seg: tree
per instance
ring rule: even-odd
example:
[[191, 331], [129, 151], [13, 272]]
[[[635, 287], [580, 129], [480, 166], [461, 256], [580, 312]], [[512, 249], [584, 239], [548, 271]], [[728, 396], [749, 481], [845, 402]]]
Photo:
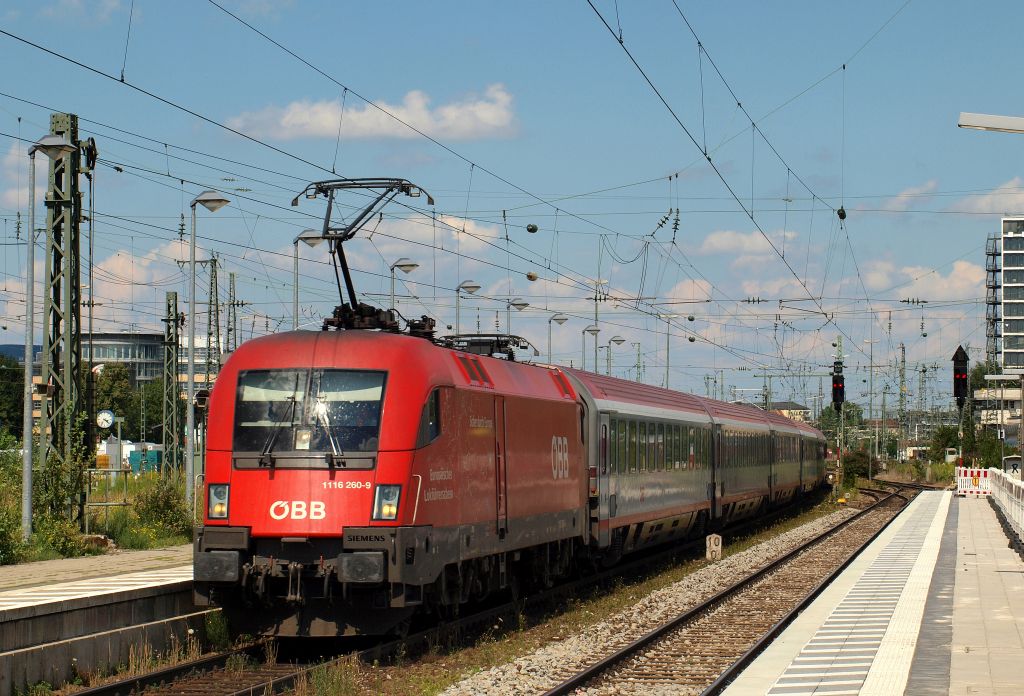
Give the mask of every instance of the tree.
[[[995, 431], [987, 428], [979, 431], [977, 435], [976, 448], [974, 454], [977, 460], [977, 464], [983, 468], [996, 467], [1001, 467], [1001, 458], [1004, 449]], [[1016, 452], [1014, 448], [1005, 448], [1005, 454], [1008, 455]]]
[[932, 434], [928, 458], [931, 461], [936, 463], [945, 461], [945, 450], [948, 448], [959, 448], [959, 438], [957, 426], [943, 425], [935, 429]]
[[[843, 479], [845, 484], [852, 485], [857, 477], [867, 478], [869, 471], [869, 463], [871, 458], [866, 451], [857, 451], [846, 454], [843, 459]], [[875, 470], [877, 473], [877, 465], [875, 465]]]
[[[839, 415], [831, 404], [822, 410], [819, 419], [819, 429], [829, 436], [831, 442], [835, 442], [837, 437], [839, 422]], [[857, 404], [850, 402], [845, 402], [842, 409], [845, 426], [849, 435], [851, 429], [861, 426], [863, 422], [863, 409]]]
[[22, 432], [24, 369], [15, 359], [5, 356], [0, 356], [0, 431], [6, 430], [16, 437], [21, 437]]
[[[114, 412], [114, 416], [125, 418], [125, 422], [122, 427], [122, 438], [131, 439], [133, 434], [129, 426], [132, 413], [138, 414], [138, 406], [132, 407], [136, 402], [127, 365], [120, 363], [106, 363], [96, 379], [95, 384], [95, 406], [97, 410], [109, 409]], [[101, 439], [108, 437], [112, 432], [116, 434], [117, 428], [112, 425], [110, 429], [99, 429], [98, 434]], [[88, 418], [95, 418], [95, 414], [88, 414]], [[137, 423], [137, 414], [135, 419]]]

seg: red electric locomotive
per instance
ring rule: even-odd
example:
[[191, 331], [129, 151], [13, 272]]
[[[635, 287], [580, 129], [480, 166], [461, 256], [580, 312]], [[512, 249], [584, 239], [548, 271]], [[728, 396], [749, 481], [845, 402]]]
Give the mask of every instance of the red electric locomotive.
[[445, 349], [421, 338], [374, 331], [290, 332], [244, 343], [227, 361], [210, 396], [208, 428], [205, 519], [196, 541], [195, 585], [198, 604], [222, 604], [245, 629], [287, 635], [334, 635], [383, 632], [404, 621], [417, 605], [451, 606], [509, 584], [512, 563], [527, 564], [540, 574], [564, 573], [572, 556], [570, 546], [586, 534], [587, 493], [582, 408], [564, 372]]

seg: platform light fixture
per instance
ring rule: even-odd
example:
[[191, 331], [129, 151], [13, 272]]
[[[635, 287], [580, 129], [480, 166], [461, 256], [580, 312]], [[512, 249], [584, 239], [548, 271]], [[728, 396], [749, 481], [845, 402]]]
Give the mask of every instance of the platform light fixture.
[[591, 324], [582, 330], [581, 334], [583, 343], [582, 352], [582, 369], [586, 369], [585, 359], [586, 357], [586, 343], [585, 338], [588, 333], [594, 337], [595, 344], [594, 353], [595, 358], [594, 369], [596, 372], [597, 354], [597, 336], [601, 329], [596, 324]]
[[464, 280], [456, 288], [456, 316], [455, 331], [456, 335], [461, 334], [460, 315], [460, 303], [461, 293], [465, 292], [469, 294], [474, 294], [481, 289], [481, 285], [475, 281], [471, 280]]
[[195, 396], [195, 336], [196, 316], [195, 312], [196, 288], [195, 256], [196, 248], [196, 205], [201, 205], [210, 212], [215, 212], [229, 203], [229, 199], [215, 191], [207, 190], [196, 196], [190, 203], [191, 213], [190, 256], [189, 264], [190, 270], [190, 284], [188, 321], [189, 331], [186, 415], [185, 489], [187, 505], [191, 506], [194, 495], [194, 460], [196, 443], [194, 406]]
[[568, 316], [562, 313], [556, 313], [549, 318], [548, 323], [548, 364], [552, 364], [552, 322], [558, 323], [560, 325], [564, 324], [569, 318]]
[[519, 297], [507, 301], [506, 308], [506, 330], [508, 335], [512, 336], [511, 323], [511, 309], [514, 308], [520, 312], [524, 309], [529, 306], [529, 302]]
[[612, 373], [612, 344], [616, 345], [620, 345], [624, 343], [625, 339], [618, 335], [614, 335], [606, 345], [606, 375], [610, 376]]
[[299, 302], [299, 263], [298, 246], [300, 241], [313, 248], [323, 241], [321, 230], [307, 228], [297, 235], [293, 241], [293, 330], [298, 330]]
[[407, 274], [419, 267], [419, 264], [407, 258], [402, 257], [389, 266], [391, 283], [390, 288], [390, 309], [395, 309], [395, 272], [396, 268]]

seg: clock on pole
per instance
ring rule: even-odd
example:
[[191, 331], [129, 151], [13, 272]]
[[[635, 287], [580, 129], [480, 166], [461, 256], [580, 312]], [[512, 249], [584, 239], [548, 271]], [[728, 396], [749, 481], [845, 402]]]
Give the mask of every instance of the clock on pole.
[[105, 409], [97, 412], [96, 421], [97, 425], [101, 428], [108, 428], [113, 424], [114, 418], [113, 410]]

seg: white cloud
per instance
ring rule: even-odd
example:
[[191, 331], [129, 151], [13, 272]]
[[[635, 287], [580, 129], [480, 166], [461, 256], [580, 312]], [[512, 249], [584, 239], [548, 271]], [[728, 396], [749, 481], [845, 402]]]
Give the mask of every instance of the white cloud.
[[797, 237], [797, 233], [790, 231], [776, 231], [768, 234], [768, 239], [757, 230], [747, 233], [729, 230], [719, 230], [706, 235], [698, 251], [701, 254], [731, 254], [735, 255], [774, 254], [772, 247], [773, 243], [778, 249], [783, 241], [791, 241]]
[[[703, 301], [711, 298], [712, 294], [712, 288], [710, 282], [703, 280], [685, 280], [678, 283], [669, 290], [665, 296], [666, 303], [676, 302]], [[681, 307], [676, 313], [685, 313]]]
[[888, 289], [899, 282], [896, 280], [898, 271], [896, 265], [890, 261], [880, 260], [873, 260], [863, 264], [863, 277], [865, 285], [869, 290], [875, 291]]
[[985, 272], [983, 266], [962, 260], [956, 261], [947, 275], [943, 275], [939, 270], [923, 266], [898, 266], [889, 260], [873, 260], [863, 264], [863, 276], [865, 285], [869, 291], [886, 291], [890, 289], [897, 290], [900, 296], [919, 297], [930, 301], [979, 297], [984, 295]]
[[[3, 183], [3, 188], [0, 188], [0, 206], [15, 210], [27, 210], [29, 189], [28, 178], [29, 163], [26, 144], [15, 141], [4, 155], [0, 163], [0, 179]], [[45, 156], [37, 155], [36, 160], [36, 203], [41, 207], [37, 209], [37, 214], [41, 214], [41, 208], [47, 185], [48, 165], [49, 160]]]
[[[515, 120], [512, 108], [512, 96], [501, 83], [489, 85], [483, 95], [470, 95], [461, 100], [431, 108], [429, 95], [419, 90], [408, 92], [400, 104], [394, 105], [379, 101], [379, 106], [408, 124], [433, 137], [446, 140], [467, 140], [494, 137], [509, 137], [515, 133]], [[333, 138], [337, 136], [342, 107], [340, 98], [330, 101], [298, 100], [283, 107], [269, 106], [259, 111], [245, 112], [228, 120], [229, 126], [255, 136], [288, 140], [300, 138]], [[350, 99], [344, 111], [341, 137], [349, 139], [390, 138], [418, 138], [414, 131], [370, 104], [353, 106]]]
[[54, 3], [43, 7], [39, 11], [43, 17], [53, 20], [61, 20], [78, 22], [85, 19], [98, 23], [106, 23], [114, 13], [122, 9], [121, 0], [58, 0]]
[[951, 210], [978, 213], [990, 213], [994, 214], [1011, 213], [1018, 213], [1024, 210], [1024, 181], [1019, 177], [1015, 177], [990, 192], [979, 196], [968, 196], [961, 199], [951, 206]]
[[962, 260], [955, 262], [947, 275], [943, 276], [938, 270], [925, 267], [909, 266], [900, 269], [900, 274], [912, 281], [908, 284], [900, 287], [900, 293], [933, 301], [984, 297], [985, 291], [985, 271], [982, 266]]
[[937, 189], [938, 185], [936, 180], [933, 179], [921, 185], [907, 188], [896, 196], [885, 201], [882, 206], [884, 210], [893, 211], [903, 211], [908, 209], [914, 203], [918, 201], [925, 201], [931, 198], [929, 194], [933, 192]]

